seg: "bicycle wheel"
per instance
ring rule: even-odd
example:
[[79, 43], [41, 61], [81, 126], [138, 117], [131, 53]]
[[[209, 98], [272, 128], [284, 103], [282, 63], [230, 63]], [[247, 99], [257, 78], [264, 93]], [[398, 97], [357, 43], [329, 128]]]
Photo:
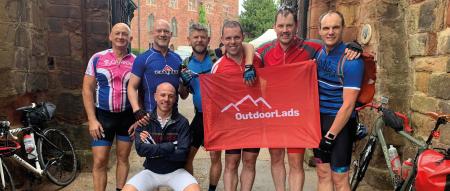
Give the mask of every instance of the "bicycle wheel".
[[[7, 167], [3, 161], [1, 162], [2, 164], [3, 171], [0, 175], [0, 191], [15, 191], [15, 187], [14, 182], [10, 173]], [[2, 178], [1, 174], [2, 175], [4, 176]], [[3, 160], [2, 158], [1, 160]]]
[[363, 150], [361, 152], [359, 159], [354, 162], [354, 167], [350, 185], [351, 185], [351, 191], [355, 191], [358, 185], [362, 180], [364, 176], [369, 164], [376, 146], [377, 141], [375, 137], [370, 137], [370, 138]]
[[43, 137], [39, 137], [38, 142], [38, 158], [40, 163], [44, 169], [48, 178], [54, 183], [61, 186], [65, 186], [71, 183], [75, 179], [77, 171], [77, 161], [74, 149], [71, 142], [64, 133], [59, 130], [55, 129], [47, 129], [43, 131]]

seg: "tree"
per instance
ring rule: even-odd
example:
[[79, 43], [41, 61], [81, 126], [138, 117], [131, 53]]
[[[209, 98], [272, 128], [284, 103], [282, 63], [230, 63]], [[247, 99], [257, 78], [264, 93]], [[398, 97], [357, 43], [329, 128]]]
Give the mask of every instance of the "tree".
[[205, 7], [203, 3], [200, 3], [199, 10], [199, 24], [201, 24], [205, 26], [208, 26], [208, 24], [206, 16], [206, 12]]
[[242, 26], [248, 37], [248, 40], [250, 40], [261, 35], [268, 29], [272, 28], [274, 22], [274, 18], [276, 11], [276, 5], [273, 0], [244, 0], [243, 7], [245, 10], [240, 16], [240, 22]]

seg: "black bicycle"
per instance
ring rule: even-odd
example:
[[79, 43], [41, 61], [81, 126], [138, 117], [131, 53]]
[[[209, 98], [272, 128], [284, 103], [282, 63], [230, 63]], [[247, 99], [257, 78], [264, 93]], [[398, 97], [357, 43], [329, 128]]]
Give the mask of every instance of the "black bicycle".
[[[77, 171], [77, 158], [72, 143], [62, 131], [52, 128], [45, 128], [45, 123], [51, 119], [55, 109], [54, 105], [50, 103], [33, 104], [30, 106], [23, 107], [16, 109], [22, 112], [23, 116], [22, 123], [24, 127], [10, 129], [10, 121], [0, 121], [0, 137], [2, 137], [0, 144], [0, 190], [15, 190], [14, 182], [9, 170], [3, 160], [7, 157], [12, 159], [32, 172], [36, 175], [41, 177], [46, 175], [50, 181], [60, 186], [65, 186], [69, 184], [75, 179]], [[15, 153], [21, 146], [14, 134], [22, 132], [34, 138], [35, 141], [29, 142], [26, 144], [34, 144], [34, 152], [27, 152], [28, 160], [19, 156]]]

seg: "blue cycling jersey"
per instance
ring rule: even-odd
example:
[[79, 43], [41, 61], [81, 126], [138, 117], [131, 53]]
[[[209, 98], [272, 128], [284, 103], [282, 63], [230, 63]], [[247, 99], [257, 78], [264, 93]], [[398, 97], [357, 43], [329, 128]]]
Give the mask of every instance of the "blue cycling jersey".
[[346, 46], [342, 41], [327, 54], [324, 46], [316, 56], [318, 67], [319, 92], [320, 102], [320, 111], [322, 114], [335, 116], [343, 103], [343, 89], [347, 88], [359, 90], [361, 86], [362, 78], [363, 80], [364, 65], [362, 59], [346, 60], [343, 69], [343, 76], [338, 76], [338, 72], [337, 69], [339, 61], [344, 53]]
[[179, 84], [179, 73], [181, 66], [182, 60], [179, 55], [169, 49], [165, 56], [161, 54], [161, 52], [153, 48], [151, 48], [136, 58], [132, 68], [132, 73], [137, 76], [141, 78], [141, 85], [144, 91], [144, 109], [149, 112], [150, 112], [156, 107], [156, 103], [154, 99], [154, 93], [156, 92], [156, 88], [160, 83], [167, 82], [171, 83], [177, 91]]
[[[188, 69], [196, 73], [201, 74], [210, 73], [213, 64], [211, 59], [209, 55], [206, 55], [202, 62], [198, 60], [193, 56], [189, 57]], [[201, 98], [200, 87], [200, 82], [198, 77], [191, 79], [190, 84], [189, 84], [193, 91], [192, 90], [193, 98], [193, 102], [195, 107], [198, 112], [202, 112]]]

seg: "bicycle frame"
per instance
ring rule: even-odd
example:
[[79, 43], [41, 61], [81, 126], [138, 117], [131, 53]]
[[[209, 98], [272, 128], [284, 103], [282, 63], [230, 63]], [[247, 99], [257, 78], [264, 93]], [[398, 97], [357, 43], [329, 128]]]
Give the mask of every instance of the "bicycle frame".
[[[382, 131], [385, 126], [386, 126], [381, 116], [380, 116], [376, 119], [375, 126], [372, 131], [371, 136], [375, 136], [378, 140], [381, 146], [385, 161], [386, 162], [391, 179], [391, 182], [395, 189], [399, 184], [400, 186], [400, 177], [394, 173], [389, 159], [388, 150], [387, 144]], [[411, 142], [419, 147], [418, 151], [414, 159], [414, 165], [419, 153], [428, 148], [428, 144], [413, 137], [407, 133], [403, 131], [396, 132]], [[407, 183], [408, 183], [412, 180], [414, 172], [416, 168], [415, 166], [412, 171], [408, 176], [402, 185], [401, 189], [399, 190], [405, 190], [408, 185]]]

